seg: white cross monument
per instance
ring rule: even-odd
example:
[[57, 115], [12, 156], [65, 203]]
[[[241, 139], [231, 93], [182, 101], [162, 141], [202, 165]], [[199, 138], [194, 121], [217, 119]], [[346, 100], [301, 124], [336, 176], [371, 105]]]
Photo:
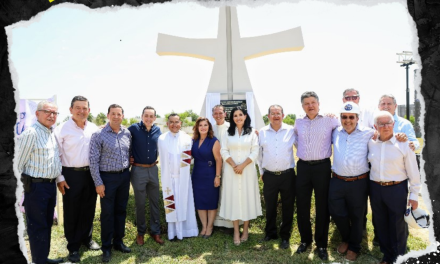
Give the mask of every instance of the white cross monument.
[[[236, 7], [225, 6], [220, 8], [217, 39], [191, 39], [173, 36], [159, 33], [158, 38], [156, 51], [158, 55], [164, 55], [185, 56], [214, 61], [213, 70], [207, 91], [207, 95], [201, 111], [201, 116], [207, 117], [213, 122], [211, 111], [211, 107], [220, 103], [220, 99], [225, 100], [235, 100], [246, 99], [247, 108], [248, 114], [251, 116], [253, 128], [259, 129], [265, 125], [262, 118], [259, 108], [254, 97], [250, 81], [245, 64], [245, 60], [256, 58], [267, 55], [276, 53], [302, 50], [304, 46], [301, 28], [299, 27], [276, 33], [262, 36], [242, 38], [240, 36]], [[266, 87], [269, 89], [276, 89], [276, 87]]]

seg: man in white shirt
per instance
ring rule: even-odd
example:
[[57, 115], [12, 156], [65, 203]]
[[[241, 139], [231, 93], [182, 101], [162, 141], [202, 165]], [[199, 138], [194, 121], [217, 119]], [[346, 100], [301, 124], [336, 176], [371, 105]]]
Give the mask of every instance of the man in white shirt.
[[[212, 125], [214, 136], [218, 139], [221, 144], [222, 138], [230, 126], [230, 123], [225, 121], [226, 113], [223, 105], [215, 105], [212, 109], [212, 115], [216, 123]], [[220, 210], [217, 210], [216, 220], [215, 218], [214, 222], [214, 226], [219, 227], [224, 227], [223, 231], [229, 234], [233, 234], [233, 222], [220, 216], [219, 215]], [[218, 208], [220, 208], [220, 198]], [[221, 197], [221, 194], [218, 195]]]
[[367, 158], [368, 152], [368, 143], [374, 134], [374, 130], [359, 124], [359, 115], [360, 111], [359, 106], [355, 103], [350, 101], [343, 104], [340, 114], [341, 125], [333, 131], [332, 138], [334, 156], [333, 154], [332, 177], [329, 189], [329, 211], [342, 237], [342, 242], [337, 249], [338, 253], [342, 254], [346, 254], [345, 259], [349, 261], [355, 261], [360, 252], [362, 239], [363, 227], [363, 220], [367, 205], [369, 167]]
[[158, 146], [161, 168], [161, 179], [166, 220], [168, 223], [168, 239], [172, 240], [176, 238], [181, 240], [185, 237], [194, 237], [198, 236], [198, 230], [196, 218], [190, 171], [192, 138], [180, 129], [182, 123], [179, 116], [173, 113], [168, 118], [167, 125], [170, 131], [161, 135], [158, 140]]
[[[358, 114], [359, 119], [358, 124], [369, 128], [373, 128], [374, 126], [374, 116], [375, 110], [364, 107], [362, 108], [361, 106], [359, 116]], [[349, 102], [353, 102], [357, 104], [359, 106], [360, 99], [360, 95], [359, 91], [353, 88], [349, 88], [344, 90], [342, 99], [343, 103]]]
[[410, 192], [408, 204], [415, 210], [418, 206], [418, 195], [420, 188], [420, 177], [417, 165], [415, 154], [406, 142], [397, 142], [393, 131], [394, 123], [393, 115], [386, 111], [381, 111], [374, 117], [375, 127], [379, 132], [380, 135], [377, 141], [371, 140], [368, 144], [369, 152], [368, 159], [371, 164], [370, 179], [370, 194], [371, 204], [374, 216], [375, 227], [377, 231], [381, 251], [384, 255], [380, 264], [394, 263], [398, 256], [406, 253], [408, 230], [403, 216], [407, 206], [408, 188], [408, 179], [410, 184]]
[[90, 110], [89, 103], [86, 97], [80, 96], [75, 96], [72, 100], [70, 110], [72, 117], [60, 125], [55, 130], [55, 136], [59, 146], [62, 164], [62, 175], [57, 178], [58, 188], [63, 195], [64, 229], [69, 255], [69, 261], [74, 263], [80, 261], [79, 250], [82, 243], [90, 249], [95, 250], [100, 249], [99, 245], [92, 239], [93, 222], [97, 196], [93, 180], [90, 173], [89, 162], [89, 146], [91, 135], [98, 130], [97, 126], [87, 120]]
[[269, 106], [268, 116], [270, 124], [262, 128], [259, 133], [259, 138], [260, 152], [258, 160], [260, 174], [260, 178], [264, 183], [263, 191], [266, 209], [266, 224], [264, 241], [268, 241], [273, 239], [277, 239], [277, 231], [276, 220], [277, 216], [278, 194], [281, 194], [282, 212], [282, 222], [280, 230], [281, 243], [280, 248], [287, 249], [290, 245], [289, 240], [290, 240], [293, 218], [295, 198], [295, 187], [296, 177], [294, 169], [295, 165], [293, 154], [293, 146], [295, 135], [292, 126], [283, 123], [284, 114], [282, 106], [276, 105]]

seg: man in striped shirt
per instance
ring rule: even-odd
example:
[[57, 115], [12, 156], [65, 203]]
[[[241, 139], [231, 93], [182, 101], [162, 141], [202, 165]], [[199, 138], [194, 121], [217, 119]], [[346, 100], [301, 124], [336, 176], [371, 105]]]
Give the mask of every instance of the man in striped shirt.
[[340, 112], [341, 126], [334, 130], [332, 135], [334, 152], [333, 161], [333, 176], [330, 182], [329, 193], [329, 211], [341, 235], [343, 241], [337, 248], [338, 253], [342, 254], [346, 254], [345, 259], [351, 261], [355, 261], [360, 253], [363, 229], [363, 222], [368, 196], [368, 185], [369, 167], [367, 159], [368, 151], [368, 143], [374, 134], [374, 130], [370, 128], [358, 124], [360, 111], [359, 107], [356, 103], [350, 102], [344, 103]]
[[305, 252], [312, 243], [312, 233], [310, 217], [312, 190], [315, 194], [315, 209], [316, 213], [315, 228], [315, 241], [317, 246], [318, 256], [323, 260], [328, 260], [328, 255], [327, 250], [329, 225], [328, 196], [329, 184], [331, 176], [331, 168], [330, 157], [332, 154], [332, 133], [335, 128], [339, 126], [339, 122], [336, 118], [325, 116], [319, 114], [319, 99], [317, 93], [308, 91], [302, 94], [301, 99], [302, 107], [306, 114], [303, 118], [298, 118], [295, 123], [294, 130], [296, 139], [294, 143], [297, 148], [297, 156], [299, 160], [297, 164], [297, 177], [296, 184], [297, 206], [297, 217], [298, 227], [301, 238], [301, 243], [296, 252], [298, 254]]
[[[48, 101], [42, 101], [38, 104], [36, 114], [37, 122], [22, 133], [18, 138], [18, 142], [17, 164], [18, 170], [22, 175], [22, 179], [25, 184], [25, 196], [24, 205], [26, 213], [27, 230], [29, 238], [32, 260], [35, 264], [58, 263], [62, 262], [62, 259], [48, 259], [50, 249], [51, 229], [53, 222], [54, 209], [56, 202], [56, 190], [55, 179], [61, 175], [61, 163], [58, 146], [51, 127], [56, 123], [58, 114], [56, 105]], [[30, 183], [30, 186], [25, 183]]]

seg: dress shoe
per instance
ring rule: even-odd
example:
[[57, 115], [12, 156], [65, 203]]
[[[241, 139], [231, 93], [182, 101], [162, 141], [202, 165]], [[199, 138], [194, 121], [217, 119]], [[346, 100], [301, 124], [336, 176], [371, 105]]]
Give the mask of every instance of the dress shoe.
[[389, 262], [383, 261], [381, 261], [380, 264], [389, 264]]
[[320, 259], [325, 261], [328, 260], [328, 256], [327, 249], [325, 248], [318, 248], [317, 251], [318, 251], [318, 255]]
[[63, 260], [62, 258], [58, 258], [56, 259], [47, 259], [47, 263], [50, 264], [58, 264], [64, 261]]
[[142, 246], [143, 244], [144, 246], [144, 235], [140, 235], [138, 234], [136, 238], [136, 242], [137, 244]]
[[290, 246], [289, 240], [282, 240], [280, 246], [280, 248], [285, 249], [289, 248]]
[[165, 242], [161, 239], [159, 234], [156, 235], [150, 234], [151, 238], [157, 243], [161, 245], [165, 244], [163, 243]]
[[102, 260], [104, 262], [109, 262], [111, 259], [111, 251], [103, 251]]
[[358, 257], [358, 253], [354, 252], [350, 250], [348, 250], [346, 255], [345, 258], [346, 260], [351, 261], [356, 261], [357, 257]]
[[279, 238], [275, 236], [265, 236], [264, 238], [259, 241], [262, 242], [266, 242], [271, 240], [275, 240]]
[[70, 262], [75, 263], [80, 262], [80, 256], [78, 251], [74, 251], [69, 253], [68, 259]]
[[114, 245], [114, 249], [119, 251], [123, 253], [130, 253], [131, 251], [131, 249], [123, 244], [124, 243], [119, 243], [121, 244], [116, 244]]
[[296, 251], [296, 254], [300, 254], [306, 252], [308, 248], [310, 245], [310, 243], [301, 243]]
[[204, 240], [205, 239], [209, 239], [213, 234], [214, 232], [213, 228], [210, 235], [205, 235], [207, 234], [203, 235]]
[[347, 253], [348, 247], [348, 243], [344, 242], [343, 242], [337, 247], [337, 251], [339, 254], [343, 254]]
[[92, 240], [90, 240], [90, 242], [83, 244], [90, 250], [99, 250], [101, 248], [98, 243]]

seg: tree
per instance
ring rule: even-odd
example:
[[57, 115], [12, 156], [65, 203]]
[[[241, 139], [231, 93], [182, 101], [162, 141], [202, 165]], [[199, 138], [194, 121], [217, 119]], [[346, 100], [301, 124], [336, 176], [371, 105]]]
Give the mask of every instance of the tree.
[[99, 113], [96, 117], [94, 121], [95, 124], [99, 126], [103, 125], [107, 123], [107, 118], [105, 114], [101, 112], [102, 113]]
[[286, 115], [283, 121], [285, 123], [290, 125], [294, 125], [296, 120], [296, 115], [294, 114], [289, 114], [287, 115]]
[[92, 113], [89, 113], [88, 117], [87, 118], [88, 121], [90, 122], [94, 122], [94, 118], [95, 119]]
[[[195, 122], [199, 116], [191, 110], [186, 110], [185, 112], [181, 113], [177, 113], [182, 121], [182, 127], [187, 127], [196, 125], [195, 124]], [[168, 119], [169, 115], [176, 112], [173, 111], [170, 113], [165, 114], [165, 118]], [[189, 121], [185, 118], [190, 117], [191, 117], [192, 121]]]
[[268, 115], [267, 114], [263, 116], [263, 120], [265, 124], [266, 125], [270, 124], [269, 123]]
[[138, 123], [140, 118], [135, 118], [137, 117], [133, 118], [130, 118], [129, 121], [130, 126], [131, 125], [137, 123]]

